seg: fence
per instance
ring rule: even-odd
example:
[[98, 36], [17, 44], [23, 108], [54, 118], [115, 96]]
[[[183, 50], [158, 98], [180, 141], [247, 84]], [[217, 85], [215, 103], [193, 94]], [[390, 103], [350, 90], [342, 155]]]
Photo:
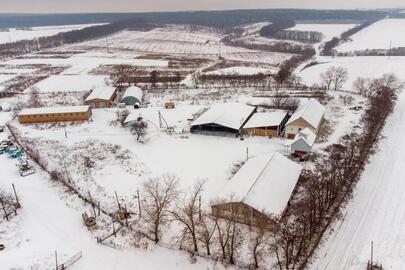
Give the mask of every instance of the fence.
[[80, 259], [82, 258], [82, 252], [80, 252], [76, 254], [64, 263], [60, 265], [57, 265], [57, 266], [56, 270], [62, 270], [66, 269], [71, 266], [75, 263]]

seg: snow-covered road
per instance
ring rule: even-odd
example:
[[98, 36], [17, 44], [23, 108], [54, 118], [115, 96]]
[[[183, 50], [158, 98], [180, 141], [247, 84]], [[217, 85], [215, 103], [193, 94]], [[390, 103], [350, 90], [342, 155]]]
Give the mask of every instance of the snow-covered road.
[[310, 269], [365, 269], [367, 261], [370, 257], [371, 240], [374, 242], [374, 259], [382, 263], [385, 269], [405, 269], [405, 135], [405, 91], [400, 96], [394, 113], [387, 122], [384, 131], [384, 138], [380, 143], [378, 152], [373, 156], [355, 190], [353, 198], [345, 210], [343, 222], [335, 224], [333, 231], [328, 237], [326, 241], [317, 253], [317, 257]]

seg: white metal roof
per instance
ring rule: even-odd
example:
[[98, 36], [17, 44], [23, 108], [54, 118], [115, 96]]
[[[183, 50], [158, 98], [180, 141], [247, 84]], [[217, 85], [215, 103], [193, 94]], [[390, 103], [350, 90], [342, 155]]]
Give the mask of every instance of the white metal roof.
[[303, 168], [302, 166], [290, 160], [278, 153], [272, 153], [270, 154], [257, 156], [250, 159], [246, 162], [227, 184], [224, 189], [220, 192], [219, 197], [223, 199], [228, 199], [232, 197], [232, 201], [239, 202], [243, 202], [259, 211], [265, 211], [274, 214], [281, 214], [285, 209], [298, 180]]
[[198, 118], [191, 124], [192, 126], [208, 124], [215, 124], [227, 127], [238, 130], [254, 111], [255, 107], [247, 105], [240, 103], [225, 103], [223, 104], [218, 104], [214, 105], [207, 111]]
[[325, 111], [325, 107], [319, 103], [316, 99], [312, 98], [306, 102], [300, 105], [288, 121], [286, 125], [288, 125], [293, 122], [301, 118], [304, 120], [314, 128], [317, 128], [320, 122], [321, 121]]
[[96, 99], [106, 100], [110, 100], [114, 94], [116, 90], [116, 88], [111, 86], [101, 86], [103, 87], [98, 87], [94, 89], [86, 99], [85, 101], [88, 101]]
[[286, 145], [291, 145], [301, 140], [306, 143], [309, 147], [312, 147], [315, 142], [316, 138], [316, 134], [311, 130], [308, 128], [306, 128], [297, 133], [295, 137], [292, 141], [287, 142]]
[[32, 115], [45, 114], [66, 113], [78, 113], [87, 112], [90, 108], [91, 107], [87, 105], [85, 106], [74, 106], [54, 107], [50, 107], [32, 108], [24, 109], [17, 115]]
[[282, 110], [273, 110], [270, 112], [255, 113], [244, 126], [244, 128], [253, 128], [264, 127], [279, 126], [287, 114], [287, 112]]
[[123, 99], [127, 97], [134, 97], [138, 99], [140, 101], [142, 101], [143, 95], [143, 90], [141, 88], [134, 86], [130, 86], [132, 87], [128, 87], [124, 93], [123, 97], [121, 98]]

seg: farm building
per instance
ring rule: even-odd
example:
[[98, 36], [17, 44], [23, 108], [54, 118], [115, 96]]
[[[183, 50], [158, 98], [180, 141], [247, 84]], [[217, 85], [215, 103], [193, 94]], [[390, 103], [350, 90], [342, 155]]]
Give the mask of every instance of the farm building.
[[241, 223], [251, 225], [267, 223], [271, 223], [271, 219], [265, 214], [282, 215], [289, 201], [300, 175], [302, 170], [302, 166], [290, 160], [278, 153], [272, 153], [265, 155], [257, 156], [248, 160], [240, 169], [220, 192], [219, 197], [225, 201], [211, 205], [213, 215], [224, 218], [234, 217]]
[[270, 112], [255, 113], [243, 127], [243, 134], [255, 136], [267, 136], [271, 137], [275, 136], [279, 136], [283, 130], [286, 123], [288, 119], [288, 112], [281, 110], [274, 110]]
[[301, 130], [295, 137], [293, 141], [285, 143], [289, 151], [287, 152], [298, 155], [303, 155], [312, 151], [312, 147], [316, 139], [316, 134], [312, 132], [313, 131], [308, 128], [304, 128], [306, 129]]
[[91, 106], [91, 108], [103, 108], [110, 107], [116, 96], [116, 89], [115, 87], [107, 86], [102, 86], [104, 87], [99, 87], [93, 90], [90, 94], [86, 99], [84, 103]]
[[78, 106], [56, 107], [48, 107], [36, 108], [24, 109], [18, 114], [18, 118], [20, 123], [32, 123], [47, 122], [70, 121], [85, 121], [90, 119], [92, 113], [90, 106], [86, 105], [87, 106]]
[[143, 91], [141, 88], [134, 86], [132, 86], [127, 88], [121, 100], [121, 103], [125, 103], [127, 105], [133, 105], [138, 104], [138, 105], [142, 104], [143, 95]]
[[213, 106], [194, 121], [191, 125], [191, 133], [214, 134], [222, 134], [220, 135], [234, 134], [239, 135], [243, 127], [248, 121], [256, 111], [256, 107], [250, 106], [240, 103], [227, 103], [223, 104], [217, 104]]
[[325, 110], [324, 106], [320, 104], [317, 100], [311, 98], [306, 102], [298, 107], [286, 124], [285, 132], [285, 136], [290, 139], [294, 139], [297, 134], [303, 129], [308, 128], [317, 135], [320, 126], [323, 119]]

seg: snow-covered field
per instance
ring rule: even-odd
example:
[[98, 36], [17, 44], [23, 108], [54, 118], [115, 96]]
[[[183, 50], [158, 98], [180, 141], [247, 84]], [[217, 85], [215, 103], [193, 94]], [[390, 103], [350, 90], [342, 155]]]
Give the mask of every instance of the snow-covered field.
[[[105, 86], [107, 84], [108, 76], [76, 75], [53, 75], [41, 81], [33, 86], [33, 87], [37, 88], [39, 92], [45, 93], [54, 92], [82, 92], [89, 91], [97, 87]], [[29, 91], [30, 89], [25, 90]]]
[[81, 24], [77, 25], [73, 25], [53, 26], [33, 27], [32, 30], [22, 30], [13, 28], [9, 29], [9, 32], [0, 32], [0, 44], [18, 41], [23, 40], [29, 40], [41, 37], [45, 37], [55, 35], [59, 33], [83, 29], [92, 26], [100, 24]]
[[207, 72], [207, 74], [216, 75], [255, 75], [260, 73], [265, 74], [273, 74], [277, 72], [275, 68], [273, 69], [263, 68], [249, 67], [235, 66], [233, 67], [225, 68], [213, 71]]
[[328, 68], [333, 66], [346, 68], [348, 72], [349, 77], [343, 88], [349, 91], [352, 87], [354, 82], [357, 77], [372, 78], [376, 78], [386, 73], [392, 73], [397, 74], [398, 77], [405, 78], [405, 57], [379, 57], [374, 57], [318, 57], [317, 60], [320, 64], [310, 67], [298, 72], [297, 75], [303, 79], [303, 83], [309, 86], [316, 84], [320, 85], [320, 75], [328, 69]]
[[355, 24], [296, 24], [296, 26], [292, 27], [285, 30], [307, 31], [314, 31], [321, 32], [324, 36], [322, 40], [322, 41], [326, 41], [330, 40], [334, 37], [338, 37], [344, 32], [356, 26]]
[[391, 47], [405, 47], [405, 37], [404, 33], [405, 25], [405, 19], [384, 19], [379, 21], [364, 29], [350, 37], [351, 41], [346, 42], [338, 46], [336, 49], [339, 52], [346, 52], [358, 50], [375, 49], [388, 49]]

